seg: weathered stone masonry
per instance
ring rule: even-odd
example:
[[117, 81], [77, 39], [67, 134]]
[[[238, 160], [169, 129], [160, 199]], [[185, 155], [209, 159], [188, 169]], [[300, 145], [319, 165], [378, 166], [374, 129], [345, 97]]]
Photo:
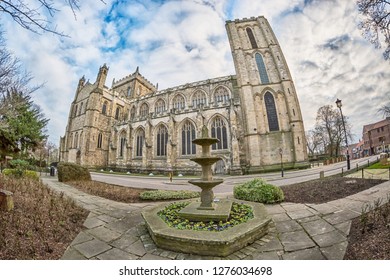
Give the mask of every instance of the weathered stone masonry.
[[101, 66], [95, 83], [86, 82], [84, 77], [80, 79], [70, 110], [65, 136], [61, 138], [60, 148], [62, 161], [74, 162], [92, 167], [106, 167], [141, 172], [163, 172], [172, 171], [184, 173], [193, 173], [200, 168], [188, 159], [201, 152], [190, 142], [197, 137], [203, 125], [207, 126], [212, 136], [220, 139], [220, 143], [212, 147], [212, 152], [223, 159], [214, 166], [215, 173], [242, 174], [278, 169], [282, 160], [286, 168], [307, 166], [307, 156], [303, 122], [296, 91], [286, 62], [273, 31], [264, 16], [242, 20], [228, 21], [226, 27], [232, 52], [236, 75], [217, 78], [187, 84], [159, 91], [155, 86], [139, 73], [138, 66], [134, 73], [118, 81], [113, 81], [110, 89], [105, 86], [108, 69], [106, 65]]

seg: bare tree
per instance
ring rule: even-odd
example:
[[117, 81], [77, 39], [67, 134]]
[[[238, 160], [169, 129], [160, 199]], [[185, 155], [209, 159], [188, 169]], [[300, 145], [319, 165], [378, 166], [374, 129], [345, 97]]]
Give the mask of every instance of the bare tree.
[[[329, 154], [330, 157], [339, 156], [341, 148], [345, 142], [345, 136], [342, 121], [341, 115], [338, 109], [334, 108], [330, 105], [326, 105], [318, 109], [316, 120], [315, 131], [320, 143], [322, 143], [325, 153]], [[346, 117], [344, 117], [345, 125], [347, 132], [347, 137], [351, 140], [351, 127]]]
[[[52, 26], [52, 22], [48, 19], [54, 17], [55, 13], [59, 11], [55, 3], [55, 1], [51, 0], [0, 0], [0, 11], [8, 15], [18, 24], [24, 28], [31, 31], [35, 33], [48, 32], [53, 33], [57, 35], [66, 36], [61, 32], [57, 31], [55, 26]], [[76, 12], [80, 7], [80, 0], [63, 0], [71, 9], [76, 18]], [[43, 15], [47, 13], [47, 17]], [[105, 1], [99, 0], [103, 3]]]
[[390, 104], [388, 105], [383, 105], [378, 111], [378, 112], [383, 114], [384, 117], [390, 117]]
[[384, 45], [385, 50], [383, 55], [387, 61], [390, 57], [390, 0], [357, 0], [358, 11], [366, 18], [358, 25], [362, 29], [365, 37], [378, 48], [382, 48], [381, 40], [381, 36], [385, 37], [384, 38]]
[[310, 156], [314, 156], [315, 154], [319, 154], [323, 152], [323, 140], [321, 135], [314, 129], [306, 132], [306, 139], [308, 151]]

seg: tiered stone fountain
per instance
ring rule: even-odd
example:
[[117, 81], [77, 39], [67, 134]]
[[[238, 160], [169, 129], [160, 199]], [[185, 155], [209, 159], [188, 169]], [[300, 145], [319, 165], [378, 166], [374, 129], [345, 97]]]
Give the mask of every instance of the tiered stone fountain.
[[201, 188], [201, 201], [192, 203], [180, 211], [179, 215], [191, 221], [218, 221], [222, 220], [225, 221], [229, 218], [232, 201], [228, 200], [224, 200], [214, 203], [214, 194], [212, 189], [224, 181], [221, 179], [212, 179], [212, 165], [221, 159], [220, 157], [214, 157], [210, 155], [210, 149], [211, 145], [219, 142], [218, 138], [210, 138], [208, 134], [208, 129], [204, 126], [202, 129], [202, 134], [200, 138], [193, 140], [193, 143], [202, 147], [202, 152], [201, 157], [190, 159], [193, 161], [201, 165], [202, 169], [202, 175], [201, 179], [191, 180], [188, 182]]
[[[246, 204], [252, 207], [254, 217], [246, 222], [220, 232], [215, 232], [191, 230], [181, 230], [170, 227], [159, 217], [157, 213], [168, 205], [168, 203], [160, 205], [152, 209], [144, 211], [142, 214], [149, 232], [156, 245], [161, 248], [169, 250], [191, 254], [225, 257], [255, 241], [257, 239], [268, 233], [268, 226], [271, 220], [268, 216], [263, 204], [238, 201]], [[192, 141], [202, 147], [202, 152], [201, 157], [190, 159], [202, 166], [202, 179], [192, 180], [188, 182], [202, 188], [200, 202], [196, 201], [191, 203], [180, 211], [179, 215], [191, 221], [218, 221], [222, 220], [226, 221], [229, 217], [233, 200], [226, 199], [214, 202], [214, 194], [212, 189], [224, 181], [220, 179], [213, 179], [211, 166], [219, 160], [219, 157], [214, 157], [210, 155], [210, 146], [218, 141], [218, 139], [209, 137], [207, 128], [203, 127], [201, 137]]]

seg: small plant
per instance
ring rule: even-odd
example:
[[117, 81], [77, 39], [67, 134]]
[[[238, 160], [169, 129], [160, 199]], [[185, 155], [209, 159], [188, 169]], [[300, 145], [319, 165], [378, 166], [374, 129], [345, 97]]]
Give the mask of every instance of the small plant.
[[58, 179], [60, 182], [77, 181], [89, 181], [91, 180], [91, 176], [89, 170], [85, 167], [72, 163], [66, 163], [62, 162], [58, 164]]
[[180, 190], [182, 191], [176, 191], [158, 190], [155, 190], [151, 191], [145, 191], [141, 193], [140, 194], [140, 198], [143, 200], [150, 200], [154, 201], [159, 200], [183, 199], [187, 199], [200, 197], [200, 193], [199, 192]]
[[217, 232], [225, 230], [239, 224], [244, 223], [253, 218], [253, 213], [252, 208], [248, 205], [233, 202], [232, 206], [229, 219], [226, 221], [222, 221], [198, 222], [190, 221], [179, 216], [178, 212], [189, 204], [189, 202], [180, 202], [178, 203], [173, 203], [169, 205], [164, 209], [158, 212], [158, 216], [170, 227], [178, 229], [183, 229], [201, 231], [210, 231]]
[[36, 180], [39, 180], [39, 176], [37, 173], [37, 172], [29, 170], [13, 169], [4, 169], [2, 173], [2, 174], [6, 176], [10, 176], [16, 178], [28, 178]]
[[278, 187], [268, 183], [265, 180], [256, 178], [243, 184], [234, 187], [233, 193], [235, 198], [238, 199], [263, 203], [268, 204], [276, 203], [280, 202], [284, 200], [284, 195], [282, 190]]

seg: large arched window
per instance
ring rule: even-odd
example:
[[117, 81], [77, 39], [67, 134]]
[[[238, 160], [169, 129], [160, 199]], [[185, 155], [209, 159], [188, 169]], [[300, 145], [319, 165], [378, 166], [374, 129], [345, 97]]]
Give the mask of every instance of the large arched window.
[[279, 129], [278, 119], [277, 114], [274, 97], [273, 96], [270, 92], [266, 92], [264, 96], [264, 100], [266, 108], [268, 122], [270, 131], [278, 131]]
[[177, 110], [183, 110], [185, 107], [185, 101], [183, 96], [179, 94], [178, 95], [177, 94], [173, 100], [173, 108]]
[[256, 53], [255, 56], [255, 58], [257, 66], [259, 73], [260, 79], [262, 84], [269, 84], [269, 80], [268, 76], [264, 62], [263, 58], [260, 53]]
[[97, 144], [97, 148], [102, 148], [102, 133], [99, 133], [98, 135]]
[[163, 125], [162, 125], [157, 129], [156, 140], [156, 150], [157, 156], [166, 156], [167, 154], [167, 149], [168, 133], [167, 128]]
[[182, 130], [182, 155], [189, 155], [196, 154], [196, 145], [191, 142], [196, 138], [196, 133], [194, 125], [190, 122], [188, 121], [183, 125]]
[[192, 102], [193, 108], [197, 108], [202, 107], [205, 105], [206, 105], [206, 96], [202, 91], [198, 91], [193, 95]]
[[251, 45], [253, 49], [257, 49], [258, 48], [253, 32], [251, 28], [247, 27], [246, 30], [246, 31], [248, 35], [248, 37], [250, 41]]
[[124, 132], [123, 131], [120, 135], [120, 142], [119, 157], [123, 157], [125, 152], [126, 144], [126, 133]]
[[127, 97], [129, 97], [130, 98], [132, 93], [131, 88], [132, 87], [128, 87], [127, 90]]
[[141, 129], [139, 129], [136, 135], [136, 156], [138, 157], [142, 157], [143, 153], [143, 147], [145, 138], [145, 134], [143, 130]]
[[221, 102], [225, 103], [228, 102], [229, 98], [229, 93], [226, 88], [222, 87], [218, 87], [215, 91], [214, 96], [215, 103]]
[[163, 99], [160, 99], [156, 102], [155, 107], [155, 112], [156, 114], [163, 113], [165, 110], [166, 109], [165, 102]]
[[211, 137], [216, 138], [220, 141], [219, 142], [215, 144], [212, 145], [212, 149], [215, 150], [228, 149], [227, 130], [225, 121], [220, 117], [218, 115], [213, 121], [211, 127]]
[[140, 109], [140, 117], [143, 118], [147, 117], [147, 116], [149, 112], [149, 106], [145, 103], [143, 104], [142, 105]]
[[74, 117], [78, 116], [77, 115], [78, 105], [76, 105], [74, 109], [73, 116]]
[[107, 101], [104, 101], [102, 107], [102, 114], [105, 115], [107, 114]]

